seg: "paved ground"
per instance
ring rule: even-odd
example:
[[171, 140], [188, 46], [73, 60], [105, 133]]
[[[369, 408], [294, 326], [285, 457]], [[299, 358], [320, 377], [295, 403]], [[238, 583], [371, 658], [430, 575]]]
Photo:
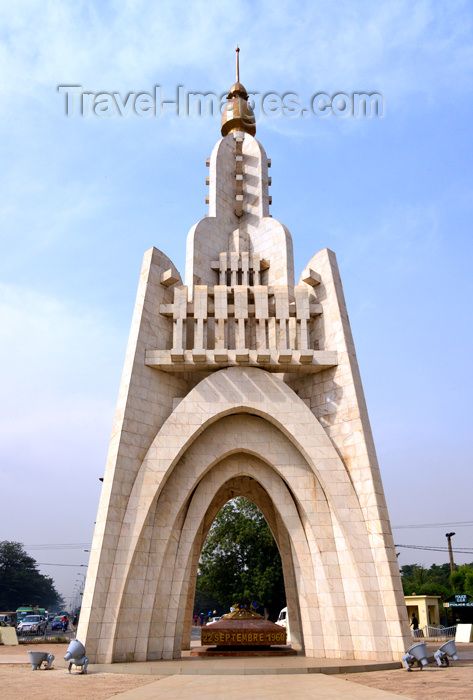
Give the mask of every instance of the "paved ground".
[[0, 687], [4, 698], [25, 698], [32, 700], [104, 700], [111, 698], [118, 700], [180, 700], [187, 698], [194, 700], [242, 700], [279, 699], [304, 700], [308, 698], [321, 697], [328, 700], [400, 700], [399, 696], [390, 692], [345, 681], [337, 677], [320, 674], [308, 675], [282, 675], [224, 676], [180, 675], [161, 677], [154, 675], [91, 673], [84, 676], [68, 674], [66, 670], [58, 667], [50, 671], [32, 671], [30, 666], [18, 664], [0, 664]]
[[55, 667], [54, 670], [33, 672], [30, 665], [8, 664], [0, 664], [0, 685], [2, 698], [33, 700], [94, 700], [103, 700], [114, 697], [128, 690], [135, 689], [153, 681], [156, 677], [133, 675], [127, 676], [101, 673], [82, 676], [69, 675], [66, 670]]
[[399, 696], [409, 697], [418, 700], [473, 700], [473, 663], [459, 662], [453, 662], [451, 666], [446, 669], [431, 665], [427, 666], [423, 671], [416, 670], [409, 673], [402, 670], [398, 671], [386, 671], [358, 674], [351, 674], [347, 676], [336, 676], [352, 683], [357, 683], [367, 687], [394, 692]]
[[[45, 696], [50, 700], [105, 700], [112, 697], [118, 700], [172, 700], [190, 697], [194, 700], [247, 700], [281, 698], [296, 700], [321, 696], [330, 700], [406, 700], [471, 700], [473, 696], [473, 644], [459, 645], [460, 659], [448, 668], [440, 668], [430, 665], [422, 671], [416, 669], [409, 673], [402, 669], [337, 675], [297, 673], [281, 673], [282, 669], [267, 675], [182, 675], [164, 676], [136, 673], [112, 673], [92, 672], [85, 676], [68, 674], [63, 659], [67, 644], [48, 644], [40, 647], [56, 655], [55, 670], [33, 672], [28, 662], [27, 647], [0, 647], [0, 687], [4, 698], [24, 697], [30, 700], [43, 700]], [[235, 660], [221, 659], [228, 668], [227, 674], [232, 672], [231, 664]], [[439, 645], [431, 645], [433, 651]]]
[[366, 687], [342, 680], [338, 677], [319, 674], [294, 676], [287, 674], [282, 676], [171, 676], [116, 696], [117, 700], [181, 700], [186, 697], [195, 700], [209, 700], [209, 698], [221, 700], [301, 700], [320, 698], [326, 700], [400, 700], [399, 696], [389, 692]]
[[[404, 670], [377, 671], [369, 673], [342, 675], [337, 677], [356, 683], [382, 690], [388, 690], [397, 694], [402, 697], [409, 697], [418, 700], [473, 700], [473, 643], [469, 644], [457, 644], [457, 650], [460, 658], [457, 662], [451, 661], [449, 668], [440, 668], [436, 665], [432, 664], [427, 665], [422, 671], [416, 668], [409, 673]], [[430, 654], [437, 650], [439, 643], [427, 643], [427, 649]]]

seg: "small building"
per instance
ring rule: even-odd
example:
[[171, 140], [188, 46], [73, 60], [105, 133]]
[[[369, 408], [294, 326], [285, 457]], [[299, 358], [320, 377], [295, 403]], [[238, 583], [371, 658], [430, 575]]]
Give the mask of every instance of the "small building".
[[427, 625], [432, 625], [436, 626], [440, 625], [439, 604], [442, 596], [430, 595], [411, 595], [405, 597], [408, 614], [409, 622], [412, 623], [412, 616], [414, 613], [419, 621], [419, 629]]
[[464, 594], [455, 594], [444, 601], [444, 608], [451, 609], [455, 622], [466, 624], [473, 624], [473, 595], [462, 593]]

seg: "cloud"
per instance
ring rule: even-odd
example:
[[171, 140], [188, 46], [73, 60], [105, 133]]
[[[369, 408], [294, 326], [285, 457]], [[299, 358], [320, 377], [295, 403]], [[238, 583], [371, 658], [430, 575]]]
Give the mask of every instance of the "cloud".
[[386, 274], [388, 272], [399, 278], [414, 273], [418, 269], [419, 263], [425, 256], [438, 251], [442, 235], [440, 223], [441, 205], [437, 202], [415, 205], [397, 203], [384, 211], [378, 212], [378, 220], [371, 223], [370, 227], [361, 228], [354, 223], [352, 234], [349, 239], [346, 239], [344, 230], [333, 228], [332, 233], [335, 237], [344, 241], [343, 252], [340, 257], [342, 265], [346, 268], [354, 268], [373, 254], [373, 263]]
[[[0, 443], [2, 447], [0, 478], [6, 499], [2, 511], [2, 530], [5, 538], [32, 544], [43, 542], [82, 542], [91, 537], [100, 490], [99, 476], [103, 475], [126, 340], [98, 308], [86, 308], [19, 285], [0, 284], [0, 356], [2, 399], [0, 406]], [[81, 550], [70, 552], [33, 552], [39, 562], [79, 564], [86, 562], [86, 555]], [[78, 567], [44, 567], [43, 572], [54, 577], [60, 591], [69, 596]]]
[[53, 297], [24, 288], [1, 284], [0, 289], [0, 324], [2, 336], [0, 347], [0, 362], [2, 369], [2, 404], [0, 410], [0, 438], [3, 448], [3, 464], [28, 474], [31, 469], [40, 466], [50, 471], [61, 470], [68, 459], [74, 462], [96, 447], [99, 436], [110, 431], [120, 366], [125, 350], [123, 339], [98, 311], [74, 308]]
[[[452, 247], [463, 252], [470, 215], [471, 189], [466, 136], [473, 62], [473, 38], [470, 2], [455, 0], [445, 3], [429, 0], [303, 1], [149, 1], [26, 0], [0, 5], [0, 61], [7, 66], [0, 87], [0, 114], [4, 136], [1, 144], [0, 209], [3, 225], [0, 297], [0, 329], [2, 477], [12, 493], [34, 482], [37, 497], [47, 507], [49, 490], [68, 492], [82, 510], [75, 519], [61, 518], [61, 538], [84, 542], [84, 529], [92, 529], [125, 350], [128, 320], [123, 321], [123, 307], [133, 301], [142, 252], [155, 243], [176, 259], [183, 258], [186, 229], [204, 214], [205, 159], [219, 135], [218, 120], [164, 118], [67, 119], [57, 85], [78, 84], [91, 91], [148, 92], [158, 83], [171, 95], [179, 83], [189, 91], [221, 93], [234, 78], [234, 45], [240, 43], [242, 80], [250, 92], [297, 92], [303, 102], [317, 92], [382, 92], [389, 117], [383, 120], [262, 120], [258, 132], [274, 161], [274, 189], [286, 203], [286, 216], [277, 216], [293, 228], [296, 257], [306, 264], [307, 252], [329, 244], [337, 250], [349, 302], [369, 321], [371, 305], [392, 292], [407, 346], [416, 336], [404, 314], [418, 310], [416, 267], [425, 273], [425, 260], [445, 259], [445, 238], [462, 237]], [[32, 533], [50, 543], [56, 541], [57, 519], [20, 518], [14, 501], [4, 516], [6, 537], [34, 542]], [[371, 147], [370, 170], [353, 171], [343, 178], [337, 157], [359, 158], [363, 162], [365, 143]], [[420, 339], [417, 355], [432, 377], [441, 365], [429, 359], [431, 342]], [[422, 441], [433, 423], [425, 408], [431, 395], [422, 390], [416, 410], [425, 425]], [[411, 178], [406, 180], [400, 142], [412, 153]], [[445, 337], [455, 337], [451, 328], [438, 335], [438, 318], [432, 326], [437, 347]], [[438, 177], [420, 167], [434, 152], [440, 154], [432, 166]], [[406, 375], [396, 380], [401, 395], [412, 382], [406, 366]], [[453, 414], [467, 415], [464, 389]], [[398, 368], [399, 337], [390, 346], [397, 357], [385, 366]], [[404, 403], [390, 421], [406, 422]], [[430, 131], [425, 129], [425, 105], [431, 108]], [[439, 279], [434, 268], [428, 294]], [[450, 388], [443, 390], [443, 406], [450, 400]], [[425, 133], [424, 150], [414, 148]], [[404, 307], [398, 297], [399, 289], [407, 296]], [[469, 280], [466, 262], [460, 281]], [[461, 208], [454, 206], [461, 191]], [[414, 180], [420, 187], [410, 194]], [[393, 176], [383, 179], [383, 168]]]
[[[233, 45], [241, 42], [242, 79], [249, 90], [264, 93], [271, 90], [297, 92], [305, 105], [316, 92], [380, 91], [385, 97], [387, 109], [412, 99], [436, 104], [441, 110], [446, 95], [452, 100], [472, 83], [473, 43], [468, 3], [457, 0], [445, 5], [427, 0], [388, 2], [300, 2], [297, 10], [286, 0], [259, 3], [163, 1], [157, 4], [142, 1], [116, 2], [24, 2], [0, 8], [0, 60], [9, 65], [0, 85], [0, 113], [7, 138], [2, 141], [1, 156], [10, 166], [2, 172], [0, 210], [8, 232], [19, 231], [33, 251], [38, 244], [37, 230], [42, 230], [42, 242], [53, 241], [71, 226], [73, 231], [83, 222], [102, 217], [113, 199], [123, 199], [123, 191], [110, 191], [110, 200], [104, 200], [103, 178], [106, 161], [116, 174], [120, 158], [128, 160], [140, 148], [167, 163], [177, 143], [191, 149], [213, 133], [218, 136], [218, 120], [180, 119], [173, 116], [143, 120], [136, 116], [106, 120], [95, 117], [68, 120], [64, 115], [65, 96], [57, 93], [57, 85], [77, 84], [90, 91], [149, 92], [158, 83], [170, 94], [182, 83], [188, 91], [222, 92], [233, 79], [234, 62]], [[368, 120], [332, 119], [322, 125], [322, 119], [262, 119], [261, 130], [284, 133], [288, 138], [335, 139], [341, 132], [364, 131]], [[408, 110], [398, 110], [398, 119], [408, 118]]]
[[293, 3], [285, 0], [257, 3], [211, 2], [199, 0], [191, 3], [182, 1], [151, 3], [140, 1], [98, 3], [88, 2], [24, 2], [3, 8], [0, 17], [5, 28], [1, 51], [12, 67], [3, 78], [3, 109], [8, 109], [13, 96], [26, 104], [34, 97], [52, 112], [57, 108], [50, 91], [59, 83], [81, 84], [96, 91], [120, 89], [147, 90], [157, 81], [195, 80], [206, 81], [206, 85], [187, 85], [188, 89], [223, 90], [233, 75], [233, 46], [239, 41], [242, 47], [242, 76], [249, 89], [261, 91], [280, 89], [324, 88], [329, 91], [380, 89], [392, 96], [422, 92], [434, 96], [441, 87], [459, 91], [471, 84], [473, 48], [471, 16], [467, 2], [453, 0], [448, 5], [430, 0], [369, 1], [355, 4], [346, 0], [335, 4], [328, 1], [299, 3], [295, 12]]

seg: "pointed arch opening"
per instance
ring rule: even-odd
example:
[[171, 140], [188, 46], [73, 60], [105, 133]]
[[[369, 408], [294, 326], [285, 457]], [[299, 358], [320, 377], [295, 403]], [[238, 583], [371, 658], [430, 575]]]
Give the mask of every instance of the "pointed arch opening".
[[[267, 520], [252, 498], [250, 491], [247, 496], [236, 496], [227, 501], [217, 514], [205, 539], [199, 560], [194, 608], [194, 617], [201, 612], [205, 614], [209, 608], [203, 609], [198, 599], [202, 594], [211, 596], [218, 607], [218, 615], [228, 613], [233, 604], [255, 604], [260, 614], [275, 622], [280, 611], [286, 604], [283, 573], [279, 549]], [[249, 479], [251, 486], [252, 477], [243, 477]], [[196, 604], [202, 609], [197, 611]]]
[[[102, 563], [111, 584], [97, 593], [105, 613], [97, 628], [97, 658], [113, 661], [135, 661], [178, 658], [190, 644], [190, 625], [199, 556], [211, 524], [221, 507], [235, 495], [244, 495], [242, 485], [248, 477], [258, 484], [262, 506], [255, 501], [271, 526], [281, 554], [293, 644], [299, 644], [307, 656], [331, 658], [372, 658], [374, 653], [389, 656], [389, 621], [379, 619], [382, 605], [376, 561], [370, 544], [374, 535], [368, 531], [351, 479], [323, 430], [306, 406], [276, 379], [265, 375], [252, 394], [251, 390], [262, 371], [248, 369], [245, 373], [225, 371], [206, 379], [176, 409], [155, 438], [137, 475], [120, 527], [113, 561]], [[243, 387], [253, 402], [244, 407], [239, 397]]]

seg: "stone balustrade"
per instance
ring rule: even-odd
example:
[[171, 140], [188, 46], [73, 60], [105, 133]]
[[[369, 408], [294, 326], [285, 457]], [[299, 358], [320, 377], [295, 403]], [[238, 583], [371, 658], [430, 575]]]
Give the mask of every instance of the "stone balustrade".
[[260, 283], [262, 275], [269, 265], [255, 253], [222, 253], [213, 265], [219, 284], [211, 285], [194, 285], [191, 291], [187, 286], [174, 286], [173, 304], [160, 304], [160, 314], [169, 318], [173, 325], [172, 347], [167, 349], [148, 349], [146, 355], [147, 366], [173, 371], [186, 371], [190, 367], [204, 370], [219, 369], [223, 366], [246, 365], [261, 366], [270, 371], [317, 372], [337, 364], [337, 354], [310, 347], [310, 325], [322, 312], [322, 306], [316, 302], [309, 286], [303, 283], [292, 288], [285, 285], [265, 285]]

